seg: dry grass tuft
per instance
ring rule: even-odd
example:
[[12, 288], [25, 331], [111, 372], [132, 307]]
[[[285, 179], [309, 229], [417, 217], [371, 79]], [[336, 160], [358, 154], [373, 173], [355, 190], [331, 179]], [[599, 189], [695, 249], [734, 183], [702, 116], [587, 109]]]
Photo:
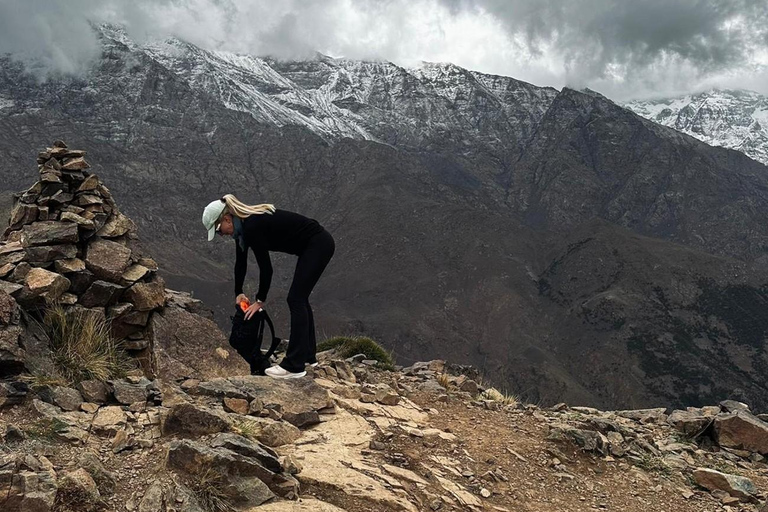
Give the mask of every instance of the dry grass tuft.
[[213, 469], [209, 468], [190, 482], [190, 487], [199, 505], [207, 512], [232, 512], [236, 509], [230, 504], [229, 497], [222, 491], [226, 486], [226, 476]]
[[503, 392], [491, 387], [492, 388], [488, 388], [480, 394], [480, 398], [484, 400], [489, 400], [495, 402], [499, 402], [505, 405], [515, 405], [519, 403], [519, 398], [515, 395], [511, 393]]
[[336, 350], [340, 357], [345, 358], [351, 357], [360, 354], [364, 354], [368, 360], [376, 360], [380, 368], [387, 370], [394, 370], [394, 363], [392, 353], [388, 352], [375, 341], [367, 337], [345, 337], [341, 336], [328, 339], [318, 344], [317, 351], [320, 352], [332, 349]]
[[65, 309], [58, 304], [46, 310], [42, 325], [48, 338], [55, 374], [34, 374], [31, 385], [72, 385], [84, 380], [94, 379], [103, 381], [124, 376], [133, 366], [129, 357], [120, 347], [120, 343], [111, 336], [109, 322], [87, 311], [74, 309]]

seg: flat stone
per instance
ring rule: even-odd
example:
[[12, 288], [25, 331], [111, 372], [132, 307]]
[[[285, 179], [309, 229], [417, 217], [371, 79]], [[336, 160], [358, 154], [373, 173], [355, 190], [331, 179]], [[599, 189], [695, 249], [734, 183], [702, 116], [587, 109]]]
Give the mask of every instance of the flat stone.
[[209, 434], [217, 433], [228, 430], [230, 426], [229, 420], [221, 413], [212, 409], [194, 404], [188, 403], [182, 403], [173, 406], [164, 417], [161, 426], [163, 435], [174, 435], [197, 437]]
[[71, 472], [64, 474], [59, 483], [59, 492], [78, 505], [76, 510], [84, 512], [91, 512], [96, 510], [100, 504], [101, 498], [98, 488], [95, 482], [88, 472], [84, 468], [80, 468]]
[[79, 302], [85, 307], [104, 307], [109, 306], [118, 299], [117, 298], [124, 288], [120, 285], [101, 280], [95, 280], [80, 297]]
[[28, 386], [22, 382], [0, 382], [0, 408], [9, 406], [18, 405], [24, 401], [28, 392]]
[[99, 491], [102, 495], [109, 495], [113, 493], [116, 486], [117, 478], [115, 474], [107, 469], [94, 452], [84, 452], [79, 458], [77, 462], [78, 466], [86, 470], [91, 476], [96, 484]]
[[741, 499], [745, 501], [753, 500], [757, 493], [757, 489], [753, 482], [749, 479], [744, 477], [728, 474], [705, 468], [699, 468], [694, 471], [692, 475], [696, 483], [702, 487], [711, 491], [722, 491], [726, 492], [730, 495]]
[[138, 264], [133, 264], [128, 267], [122, 275], [122, 278], [124, 281], [132, 283], [140, 280], [149, 272], [148, 268], [142, 265]]
[[223, 448], [211, 448], [201, 443], [189, 440], [171, 441], [168, 447], [166, 462], [166, 467], [178, 473], [194, 475], [201, 475], [203, 471], [212, 470], [223, 477], [217, 490], [228, 497], [227, 501], [238, 510], [246, 510], [260, 505], [274, 498], [273, 492], [269, 489], [268, 484], [273, 482], [274, 473], [265, 468], [256, 460]]
[[95, 417], [92, 425], [95, 430], [113, 435], [125, 425], [127, 420], [127, 416], [120, 406], [108, 406], [100, 408]]
[[125, 293], [122, 299], [133, 304], [136, 310], [141, 311], [146, 311], [162, 307], [165, 303], [165, 282], [156, 274], [151, 282], [138, 282], [131, 286]]
[[47, 298], [54, 300], [61, 296], [70, 286], [70, 281], [59, 274], [40, 268], [32, 268], [27, 275], [25, 279], [25, 289], [29, 290], [31, 297], [37, 297], [46, 294]]
[[[58, 486], [55, 473], [50, 464], [44, 464], [32, 456], [10, 455], [7, 459], [0, 456], [0, 496], [4, 497], [1, 503], [3, 512], [48, 512], [53, 510]], [[1, 464], [7, 460], [7, 464]]]
[[94, 190], [97, 188], [100, 183], [98, 178], [94, 173], [85, 179], [80, 185], [76, 191], [77, 192], [84, 192]]
[[269, 448], [242, 436], [232, 433], [221, 433], [212, 439], [210, 443], [212, 447], [217, 448], [222, 447], [245, 456], [256, 459], [259, 463], [267, 469], [275, 473], [281, 472], [282, 466], [276, 453]]
[[86, 267], [98, 278], [113, 282], [118, 282], [130, 262], [131, 250], [121, 244], [107, 240], [99, 239], [90, 243], [87, 249], [85, 261]]
[[26, 249], [26, 260], [34, 265], [36, 264], [52, 262], [58, 260], [75, 258], [77, 251], [77, 247], [73, 244], [63, 244], [61, 245], [40, 246], [30, 247]]
[[18, 307], [16, 301], [7, 293], [1, 290], [0, 291], [0, 325], [8, 325], [16, 318], [18, 311]]
[[20, 262], [15, 268], [8, 279], [13, 282], [18, 284], [23, 283], [27, 275], [32, 267], [29, 263], [25, 262]]
[[14, 264], [10, 263], [3, 264], [5, 265], [0, 266], [0, 278], [6, 278], [16, 267]]
[[400, 398], [398, 394], [391, 390], [381, 389], [376, 391], [375, 396], [377, 402], [382, 404], [391, 406], [398, 405]]
[[58, 273], [62, 273], [79, 272], [85, 270], [85, 263], [81, 259], [77, 258], [72, 258], [70, 259], [63, 259], [55, 261], [55, 269]]
[[17, 375], [25, 371], [26, 352], [19, 342], [22, 331], [21, 326], [7, 326], [0, 329], [0, 376], [6, 376]]
[[12, 209], [9, 227], [12, 229], [17, 229], [23, 225], [27, 225], [37, 220], [39, 212], [39, 208], [34, 205], [20, 202]]
[[720, 446], [729, 448], [749, 450], [764, 455], [768, 454], [768, 423], [764, 422], [745, 410], [738, 410], [738, 412], [717, 415], [714, 421], [714, 426], [717, 440]]
[[13, 283], [6, 281], [0, 280], [0, 290], [14, 297], [16, 297], [23, 288], [23, 286], [18, 284]]
[[90, 166], [83, 157], [77, 157], [66, 160], [68, 161], [62, 165], [62, 169], [67, 170], [82, 170], [90, 168]]
[[95, 228], [94, 222], [79, 215], [72, 212], [62, 212], [59, 219], [63, 222], [71, 222], [77, 224], [80, 228], [91, 230]]
[[73, 244], [78, 242], [78, 237], [77, 226], [67, 222], [51, 221], [41, 221], [26, 225], [22, 228], [21, 242], [24, 248], [57, 244]]
[[118, 214], [110, 216], [106, 223], [104, 225], [97, 233], [97, 235], [106, 238], [114, 238], [122, 236], [129, 232], [132, 232], [136, 230], [135, 224], [126, 216], [119, 212]]
[[225, 411], [243, 415], [247, 415], [249, 412], [249, 404], [248, 400], [237, 398], [229, 398], [225, 397], [223, 400], [223, 404]]

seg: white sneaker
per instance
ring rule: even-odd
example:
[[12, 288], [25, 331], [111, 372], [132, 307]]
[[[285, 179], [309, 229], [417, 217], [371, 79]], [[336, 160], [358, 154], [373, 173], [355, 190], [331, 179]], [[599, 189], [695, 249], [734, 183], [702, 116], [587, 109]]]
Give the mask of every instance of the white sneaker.
[[308, 363], [309, 366], [313, 368], [317, 367], [320, 364], [317, 362], [313, 363]]
[[278, 365], [275, 365], [265, 370], [266, 375], [276, 379], [293, 379], [300, 378], [306, 376], [306, 371], [296, 373], [290, 372]]

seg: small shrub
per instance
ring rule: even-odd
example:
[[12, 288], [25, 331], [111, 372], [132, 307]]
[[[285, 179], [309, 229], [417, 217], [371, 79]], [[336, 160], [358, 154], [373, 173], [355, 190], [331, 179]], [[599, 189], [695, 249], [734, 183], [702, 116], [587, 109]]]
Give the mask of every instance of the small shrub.
[[229, 497], [223, 491], [227, 484], [226, 477], [214, 469], [208, 468], [197, 477], [192, 479], [190, 483], [190, 487], [199, 505], [207, 512], [231, 512], [236, 509], [229, 503]]
[[359, 354], [364, 354], [367, 359], [378, 361], [380, 367], [387, 369], [393, 369], [393, 359], [390, 353], [369, 337], [334, 337], [321, 342], [318, 346], [318, 351], [322, 351], [335, 349], [341, 358], [347, 358]]
[[43, 322], [43, 327], [48, 337], [54, 369], [57, 375], [35, 375], [32, 383], [63, 382], [71, 385], [84, 380], [94, 379], [103, 381], [124, 376], [127, 371], [132, 368], [129, 357], [120, 347], [120, 343], [111, 336], [109, 322], [87, 311], [74, 309], [66, 310], [58, 304], [46, 310]]
[[653, 472], [668, 476], [672, 474], [672, 470], [661, 457], [646, 453], [644, 453], [636, 462], [637, 466], [649, 472]]
[[437, 381], [441, 386], [447, 390], [450, 390], [452, 387], [449, 374], [445, 373], [441, 373], [437, 378]]
[[62, 421], [56, 418], [43, 418], [31, 423], [25, 428], [23, 430], [31, 439], [51, 442], [55, 440], [57, 434], [64, 432], [68, 429], [68, 425]]
[[236, 419], [233, 423], [231, 429], [234, 433], [250, 439], [256, 439], [260, 432], [260, 426], [255, 422], [250, 420], [246, 420]]

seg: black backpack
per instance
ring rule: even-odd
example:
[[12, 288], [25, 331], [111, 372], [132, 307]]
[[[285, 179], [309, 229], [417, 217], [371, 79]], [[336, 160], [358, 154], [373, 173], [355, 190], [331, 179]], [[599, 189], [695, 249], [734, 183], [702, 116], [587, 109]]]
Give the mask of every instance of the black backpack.
[[[232, 319], [232, 328], [229, 340], [230, 345], [249, 363], [251, 375], [265, 375], [265, 370], [271, 366], [270, 359], [282, 339], [276, 337], [273, 322], [265, 310], [255, 313], [249, 320], [245, 320], [245, 313], [237, 306], [236, 312]], [[265, 323], [269, 328], [272, 338], [271, 345], [266, 353], [260, 352], [264, 335]]]

